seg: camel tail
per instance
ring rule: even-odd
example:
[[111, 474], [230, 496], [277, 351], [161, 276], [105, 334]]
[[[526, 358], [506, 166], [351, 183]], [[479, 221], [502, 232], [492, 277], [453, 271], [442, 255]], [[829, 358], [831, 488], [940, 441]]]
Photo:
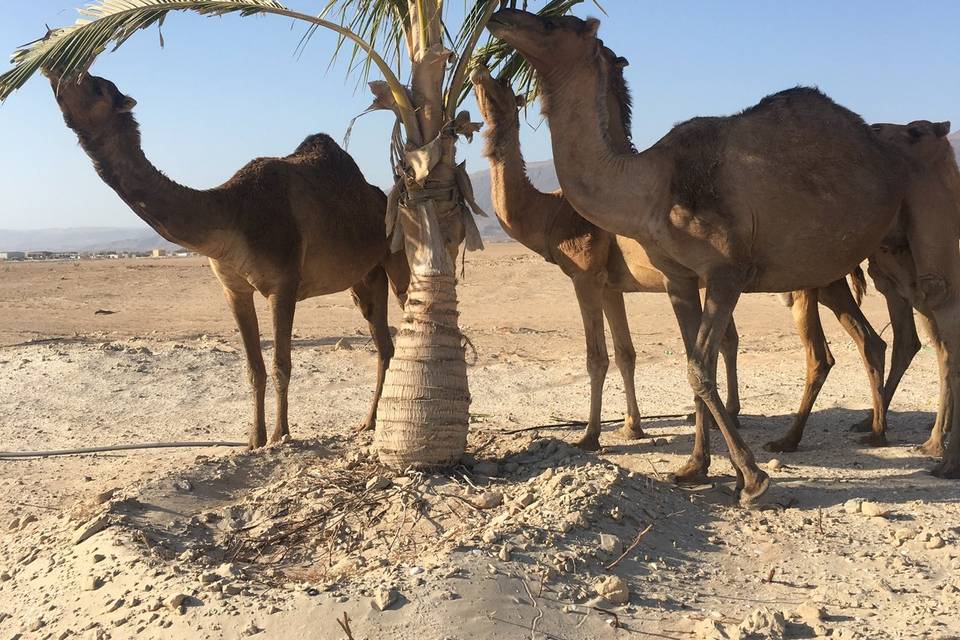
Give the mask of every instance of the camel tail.
[[861, 305], [863, 297], [867, 290], [867, 281], [863, 270], [859, 265], [849, 275], [850, 283], [855, 300], [858, 306]]

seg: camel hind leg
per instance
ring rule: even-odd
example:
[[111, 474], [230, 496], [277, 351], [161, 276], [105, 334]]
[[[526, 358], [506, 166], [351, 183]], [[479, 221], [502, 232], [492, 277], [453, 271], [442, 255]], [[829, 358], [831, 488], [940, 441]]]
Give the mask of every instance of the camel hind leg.
[[792, 425], [786, 434], [779, 439], [768, 442], [763, 446], [769, 451], [778, 452], [792, 452], [796, 450], [801, 440], [809, 415], [830, 370], [835, 362], [825, 337], [819, 315], [818, 305], [819, 291], [814, 289], [794, 291], [791, 310], [796, 328], [806, 354], [806, 378], [801, 403]]
[[394, 353], [394, 345], [389, 331], [388, 318], [388, 279], [382, 266], [377, 267], [350, 289], [354, 302], [366, 320], [377, 350], [378, 359], [377, 378], [373, 400], [366, 417], [359, 427], [358, 432], [375, 428], [378, 404], [381, 397], [386, 373]]
[[252, 419], [248, 436], [248, 446], [252, 449], [264, 446], [267, 439], [265, 421], [265, 392], [267, 375], [264, 363], [257, 316], [253, 300], [253, 291], [252, 287], [241, 292], [225, 288], [225, 296], [234, 316], [241, 335], [247, 362], [247, 371], [252, 393]]
[[627, 411], [623, 426], [620, 431], [621, 435], [628, 439], [636, 439], [645, 437], [640, 421], [640, 414], [637, 402], [635, 386], [635, 373], [636, 353], [630, 333], [624, 302], [623, 293], [606, 288], [603, 295], [603, 309], [609, 325], [613, 340], [615, 356], [615, 361], [622, 377], [625, 391]]
[[723, 340], [719, 349], [724, 361], [727, 390], [727, 397], [725, 405], [728, 413], [734, 418], [737, 428], [740, 427], [738, 417], [741, 411], [741, 404], [739, 394], [737, 363], [739, 344], [739, 334], [733, 317], [731, 317]]
[[863, 441], [873, 446], [882, 446], [886, 444], [886, 408], [884, 392], [884, 369], [886, 344], [868, 322], [850, 291], [845, 279], [840, 279], [819, 290], [819, 300], [835, 314], [842, 327], [846, 330], [858, 347], [870, 382], [873, 410], [871, 432]]
[[274, 329], [274, 377], [276, 392], [276, 424], [270, 440], [275, 443], [290, 435], [288, 417], [288, 392], [292, 369], [291, 350], [292, 333], [296, 304], [296, 287], [291, 287], [283, 291], [270, 295], [268, 299], [273, 319]]
[[932, 457], [938, 458], [944, 455], [944, 447], [945, 433], [951, 423], [953, 407], [948, 376], [949, 361], [947, 348], [940, 337], [940, 333], [933, 318], [921, 314], [921, 320], [932, 343], [937, 355], [939, 378], [939, 391], [937, 415], [929, 437], [923, 444], [918, 446], [919, 451]]
[[574, 279], [574, 287], [581, 312], [585, 335], [587, 368], [590, 381], [590, 411], [588, 421], [583, 435], [575, 444], [586, 451], [595, 451], [600, 449], [601, 416], [603, 387], [609, 364], [609, 357], [607, 353], [603, 320], [603, 284], [590, 276]]

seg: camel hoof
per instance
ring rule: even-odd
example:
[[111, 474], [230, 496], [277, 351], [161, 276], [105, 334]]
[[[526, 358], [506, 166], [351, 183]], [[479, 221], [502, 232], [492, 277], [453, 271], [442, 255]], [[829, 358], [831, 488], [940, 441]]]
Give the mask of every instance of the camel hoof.
[[354, 433], [358, 433], [357, 434], [373, 430], [375, 429], [375, 421], [366, 420], [360, 424], [354, 429]]
[[861, 438], [860, 437], [860, 442], [868, 445], [872, 447], [883, 447], [889, 445], [886, 437], [884, 433], [879, 434], [871, 432], [871, 433]]
[[742, 507], [748, 507], [759, 499], [763, 495], [768, 491], [770, 482], [769, 477], [765, 472], [758, 470], [757, 475], [752, 483], [743, 487], [739, 494], [739, 502]]
[[633, 427], [625, 425], [617, 431], [621, 437], [628, 440], [635, 440], [647, 438], [647, 434], [639, 426]]
[[707, 474], [709, 463], [703, 464], [693, 461], [688, 461], [682, 468], [670, 475], [671, 481], [675, 484], [703, 484], [709, 482]]
[[849, 427], [849, 431], [854, 432], [860, 433], [864, 433], [871, 432], [873, 427], [872, 415], [862, 420], [853, 424]]
[[797, 451], [799, 443], [790, 438], [781, 438], [781, 439], [770, 441], [764, 444], [764, 449], [769, 452], [782, 453], [793, 452]]
[[916, 447], [916, 451], [924, 455], [935, 458], [940, 458], [944, 455], [945, 451], [942, 441], [929, 439], [924, 443]]
[[599, 451], [601, 448], [598, 436], [584, 436], [576, 441], [574, 445], [584, 451], [592, 452]]
[[931, 474], [937, 477], [945, 479], [960, 479], [960, 462], [943, 460], [931, 470]]

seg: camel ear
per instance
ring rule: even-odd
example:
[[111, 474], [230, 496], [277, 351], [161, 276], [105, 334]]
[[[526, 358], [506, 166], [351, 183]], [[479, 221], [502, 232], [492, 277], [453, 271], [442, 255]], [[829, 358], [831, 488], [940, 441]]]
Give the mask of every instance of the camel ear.
[[618, 57], [615, 62], [616, 66], [621, 69], [625, 68], [625, 67], [629, 66], [629, 61], [624, 57]]
[[124, 96], [120, 106], [117, 111], [120, 113], [125, 113], [129, 112], [133, 110], [137, 104], [137, 101], [133, 98], [129, 96]]
[[527, 106], [527, 101], [525, 95], [517, 95], [515, 98], [517, 108], [523, 108]]
[[589, 37], [594, 37], [597, 33], [601, 24], [599, 20], [595, 18], [587, 18], [584, 22], [584, 27], [583, 34]]
[[934, 123], [933, 126], [933, 130], [937, 137], [944, 137], [950, 132], [951, 126], [951, 121], [942, 121], [944, 122]]

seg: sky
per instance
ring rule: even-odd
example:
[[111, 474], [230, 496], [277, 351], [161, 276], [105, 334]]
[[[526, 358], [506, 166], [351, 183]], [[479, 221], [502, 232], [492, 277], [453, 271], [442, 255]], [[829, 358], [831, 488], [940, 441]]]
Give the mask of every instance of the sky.
[[[606, 16], [587, 2], [576, 13], [602, 18], [601, 35], [607, 45], [631, 61], [626, 71], [634, 98], [633, 136], [638, 149], [654, 143], [676, 123], [694, 116], [730, 114], [755, 103], [765, 95], [798, 84], [815, 85], [871, 122], [904, 122], [916, 119], [951, 120], [960, 128], [960, 1], [930, 0], [921, 3], [868, 0], [782, 2], [771, 0], [601, 0]], [[280, 17], [214, 18], [178, 13], [169, 17], [163, 29], [165, 48], [161, 48], [156, 28], [138, 33], [118, 51], [101, 56], [92, 72], [110, 79], [139, 102], [135, 114], [142, 128], [144, 150], [153, 163], [179, 182], [199, 189], [219, 185], [253, 157], [287, 155], [309, 134], [323, 131], [342, 141], [350, 120], [368, 106], [372, 97], [343, 61], [330, 65], [335, 37], [319, 32], [300, 57], [293, 55], [303, 29]], [[90, 162], [64, 124], [47, 81], [38, 75], [0, 106], [0, 229], [96, 226], [138, 227], [142, 223], [96, 175]], [[5, 0], [0, 20], [0, 51], [9, 52], [44, 33], [45, 27], [72, 24], [82, 0]], [[371, 183], [385, 187], [391, 181], [386, 144], [392, 127], [391, 115], [381, 112], [364, 116], [354, 127], [349, 149]], [[549, 130], [533, 104], [522, 132], [523, 151], [528, 162], [550, 158]], [[459, 145], [470, 172], [487, 168], [479, 137]], [[324, 1], [288, 0], [288, 7], [315, 13]], [[453, 16], [462, 12], [463, 0], [447, 0]], [[466, 105], [479, 120], [475, 105]]]

